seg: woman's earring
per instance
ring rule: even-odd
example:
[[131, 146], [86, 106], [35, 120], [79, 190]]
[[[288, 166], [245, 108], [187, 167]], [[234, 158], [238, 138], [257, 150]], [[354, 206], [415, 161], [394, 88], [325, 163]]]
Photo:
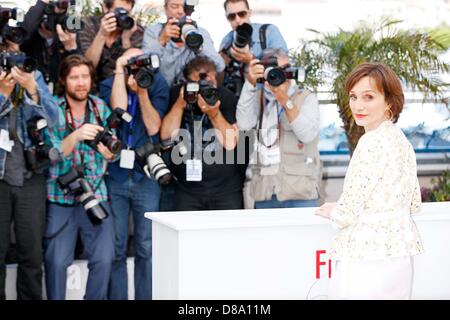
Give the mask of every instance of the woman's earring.
[[390, 107], [387, 109], [388, 114], [389, 112], [388, 120], [392, 120], [391, 121], [395, 118], [394, 117], [393, 113]]

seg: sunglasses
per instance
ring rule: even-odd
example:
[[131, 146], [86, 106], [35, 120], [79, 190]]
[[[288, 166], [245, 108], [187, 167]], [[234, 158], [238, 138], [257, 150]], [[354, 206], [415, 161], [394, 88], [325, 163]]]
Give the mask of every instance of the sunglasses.
[[236, 13], [230, 13], [226, 15], [228, 16], [226, 16], [229, 21], [232, 21], [236, 19], [236, 16], [239, 16], [241, 19], [246, 17], [248, 13], [248, 11], [240, 11]]

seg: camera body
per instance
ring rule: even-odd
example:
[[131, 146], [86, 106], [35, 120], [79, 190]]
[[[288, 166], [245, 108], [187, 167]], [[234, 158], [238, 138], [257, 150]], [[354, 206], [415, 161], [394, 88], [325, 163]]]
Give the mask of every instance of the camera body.
[[41, 173], [50, 166], [50, 161], [60, 161], [61, 157], [60, 152], [55, 148], [46, 144], [44, 140], [43, 131], [47, 126], [47, 122], [45, 118], [39, 116], [35, 116], [27, 121], [27, 132], [30, 139], [33, 145], [32, 149], [26, 151], [26, 162], [29, 170], [34, 172]]
[[143, 54], [129, 59], [125, 68], [126, 73], [130, 75], [134, 75], [136, 81], [139, 87], [144, 88], [148, 88], [152, 85], [154, 78], [156, 72], [157, 72], [160, 65], [159, 57], [154, 54]]
[[[58, 24], [61, 25], [62, 29], [67, 32], [75, 33], [78, 31], [83, 29], [84, 25], [83, 21], [81, 19], [82, 1], [80, 0], [72, 1], [74, 0], [53, 0], [48, 3], [44, 10], [43, 22], [46, 29], [56, 34], [56, 27]], [[69, 8], [71, 8], [71, 5], [75, 5], [75, 11], [69, 14]], [[56, 8], [57, 8], [65, 12], [56, 12]]]
[[[14, 43], [19, 44], [19, 45], [23, 43], [27, 35], [25, 29], [20, 25], [24, 20], [24, 13], [21, 9], [17, 8], [6, 8], [0, 6], [0, 44], [3, 44], [5, 39]], [[9, 23], [10, 20], [16, 20], [16, 26], [10, 26]]]
[[117, 27], [124, 30], [129, 30], [133, 28], [135, 23], [134, 18], [130, 17], [129, 13], [126, 9], [119, 7], [118, 7], [114, 9], [114, 12], [117, 23]]
[[75, 169], [76, 168], [72, 168], [67, 173], [57, 178], [57, 182], [64, 194], [73, 194], [82, 205], [86, 212], [91, 222], [96, 225], [101, 223], [103, 219], [108, 218], [108, 213], [102, 206], [96, 198], [93, 190], [90, 184], [84, 178], [83, 174]]
[[278, 67], [278, 58], [273, 56], [261, 61], [261, 64], [265, 67], [264, 73], [264, 77], [258, 80], [258, 82], [262, 83], [266, 80], [272, 87], [277, 87], [284, 83], [287, 79], [293, 79], [299, 82], [303, 82], [305, 78], [305, 72], [304, 68], [300, 67], [289, 67], [291, 66], [283, 67]]
[[190, 50], [196, 51], [200, 50], [203, 43], [203, 37], [197, 30], [197, 23], [188, 16], [183, 16], [177, 24], [180, 29], [180, 36], [177, 38], [172, 38], [172, 41], [177, 42], [183, 42], [182, 37], [184, 37], [186, 45]]
[[199, 82], [189, 81], [185, 82], [184, 89], [184, 98], [187, 103], [192, 106], [197, 104], [198, 94], [200, 94], [208, 105], [214, 106], [220, 98], [219, 92], [215, 85], [205, 79], [206, 75], [201, 73]]
[[9, 52], [5, 51], [0, 53], [0, 69], [1, 69], [7, 72], [11, 71], [12, 67], [16, 66], [25, 72], [30, 73], [37, 69], [37, 63], [35, 59], [28, 57], [22, 52]]
[[101, 142], [108, 148], [111, 153], [117, 154], [121, 151], [122, 147], [122, 142], [118, 138], [113, 135], [112, 129], [119, 127], [121, 121], [131, 122], [132, 116], [127, 112], [120, 108], [115, 108], [107, 120], [107, 126], [103, 127], [104, 131], [99, 131], [96, 136], [93, 140], [85, 140], [85, 143], [92, 148], [97, 151], [97, 145]]
[[150, 141], [139, 148], [135, 149], [136, 159], [138, 163], [143, 169], [146, 174], [149, 178], [152, 177], [159, 182], [160, 185], [163, 186], [167, 185], [171, 182], [172, 176], [164, 161], [161, 157], [160, 150], [161, 152], [161, 146], [158, 144], [154, 144]]

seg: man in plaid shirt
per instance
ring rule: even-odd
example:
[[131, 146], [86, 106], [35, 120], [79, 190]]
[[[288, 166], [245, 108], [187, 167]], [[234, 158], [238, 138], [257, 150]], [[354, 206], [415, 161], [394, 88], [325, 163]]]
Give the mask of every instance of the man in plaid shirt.
[[66, 268], [72, 264], [78, 231], [84, 246], [84, 256], [88, 261], [89, 274], [86, 291], [85, 299], [106, 299], [107, 289], [114, 253], [114, 233], [112, 217], [103, 218], [99, 224], [94, 224], [86, 212], [87, 207], [82, 205], [80, 197], [71, 193], [65, 195], [57, 180], [73, 169], [81, 173], [94, 192], [95, 198], [106, 213], [111, 212], [107, 199], [107, 191], [104, 179], [106, 160], [112, 160], [114, 156], [105, 145], [100, 142], [95, 150], [87, 145], [86, 141], [93, 140], [106, 124], [106, 120], [111, 112], [103, 100], [95, 96], [89, 94], [92, 87], [94, 68], [91, 62], [82, 56], [78, 55], [73, 55], [68, 57], [62, 62], [59, 75], [60, 83], [58, 105], [59, 124], [51, 130], [49, 134], [53, 145], [60, 150], [63, 156], [63, 160], [52, 164], [47, 184], [49, 205], [47, 215], [47, 222], [44, 246], [45, 276], [48, 299], [64, 299], [66, 290]]

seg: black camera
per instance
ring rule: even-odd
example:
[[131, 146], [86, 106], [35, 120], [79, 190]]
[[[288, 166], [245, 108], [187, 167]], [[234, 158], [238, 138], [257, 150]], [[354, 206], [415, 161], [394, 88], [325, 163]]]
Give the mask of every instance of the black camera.
[[238, 26], [234, 32], [233, 42], [233, 46], [237, 48], [243, 48], [251, 43], [253, 29], [251, 25], [247, 23], [243, 23], [242, 25]]
[[[19, 45], [23, 43], [27, 35], [26, 30], [20, 25], [24, 20], [24, 13], [21, 9], [17, 8], [5, 8], [0, 6], [0, 44], [3, 44], [5, 39], [14, 43], [19, 44]], [[9, 26], [9, 20], [11, 19], [16, 21], [16, 26]]]
[[304, 68], [300, 67], [292, 67], [288, 66], [282, 67], [278, 67], [278, 61], [277, 57], [272, 56], [260, 62], [265, 68], [264, 74], [264, 78], [258, 79], [258, 82], [262, 82], [267, 81], [271, 86], [275, 87], [279, 86], [289, 79], [294, 79], [298, 82], [303, 82], [305, 78], [305, 72]]
[[12, 67], [16, 66], [25, 72], [30, 73], [37, 69], [37, 63], [35, 59], [28, 57], [22, 52], [9, 52], [5, 51], [0, 53], [0, 69], [1, 69], [7, 72], [11, 71]]
[[159, 66], [159, 58], [157, 55], [143, 54], [129, 59], [126, 66], [126, 74], [133, 75], [139, 87], [144, 88], [148, 88], [152, 85], [154, 78], [155, 74], [158, 70]]
[[[50, 1], [47, 5], [44, 10], [45, 13], [43, 17], [43, 21], [45, 28], [54, 33], [56, 33], [56, 27], [58, 24], [61, 25], [62, 29], [69, 32], [74, 33], [84, 28], [84, 24], [81, 19], [82, 1], [80, 0], [58, 0], [56, 1]], [[68, 10], [70, 5], [74, 5], [76, 9], [81, 10], [78, 13], [74, 12], [69, 13]], [[65, 11], [57, 13], [56, 8]]]
[[47, 122], [45, 118], [36, 116], [27, 121], [27, 132], [30, 139], [34, 148], [26, 151], [26, 161], [28, 169], [34, 172], [41, 173], [50, 166], [50, 162], [59, 161], [62, 159], [60, 152], [55, 148], [46, 144], [44, 140], [43, 131], [47, 126]]
[[85, 143], [92, 148], [97, 151], [97, 145], [101, 142], [108, 148], [111, 153], [115, 154], [119, 153], [122, 148], [122, 142], [118, 138], [113, 135], [112, 129], [116, 128], [120, 125], [121, 121], [131, 122], [132, 117], [129, 113], [124, 110], [120, 108], [115, 108], [107, 120], [107, 126], [102, 128], [104, 129], [98, 132], [96, 136], [93, 140], [85, 140]]
[[203, 37], [197, 30], [197, 23], [188, 16], [183, 16], [177, 24], [180, 29], [180, 36], [177, 38], [172, 38], [172, 41], [177, 42], [182, 42], [182, 37], [184, 37], [186, 45], [188, 48], [194, 51], [198, 51], [203, 43]]
[[141, 166], [148, 177], [152, 177], [159, 182], [160, 185], [163, 186], [167, 185], [171, 182], [172, 178], [171, 172], [170, 172], [160, 154], [161, 148], [159, 144], [154, 144], [149, 141], [141, 147], [135, 149], [136, 159], [139, 165]]
[[120, 7], [118, 7], [114, 9], [114, 12], [117, 23], [117, 27], [124, 30], [128, 30], [133, 28], [135, 23], [134, 19], [133, 18], [129, 16], [129, 12], [125, 9]]
[[232, 92], [233, 92], [236, 97], [239, 98], [241, 92], [244, 84], [244, 76], [243, 71], [241, 67], [241, 64], [233, 60], [231, 60], [229, 64], [225, 67], [224, 74], [223, 86]]
[[70, 193], [75, 195], [77, 199], [83, 206], [90, 220], [94, 224], [100, 224], [102, 220], [108, 217], [108, 213], [102, 206], [96, 198], [93, 190], [90, 184], [84, 178], [82, 173], [78, 171], [73, 167], [69, 172], [64, 175], [57, 178], [57, 182], [65, 195]]
[[220, 98], [219, 92], [217, 88], [210, 82], [205, 79], [206, 75], [204, 74], [200, 74], [200, 79], [198, 82], [190, 81], [186, 81], [184, 88], [184, 98], [186, 102], [190, 105], [197, 104], [198, 94], [200, 94], [208, 105], [214, 106]]

